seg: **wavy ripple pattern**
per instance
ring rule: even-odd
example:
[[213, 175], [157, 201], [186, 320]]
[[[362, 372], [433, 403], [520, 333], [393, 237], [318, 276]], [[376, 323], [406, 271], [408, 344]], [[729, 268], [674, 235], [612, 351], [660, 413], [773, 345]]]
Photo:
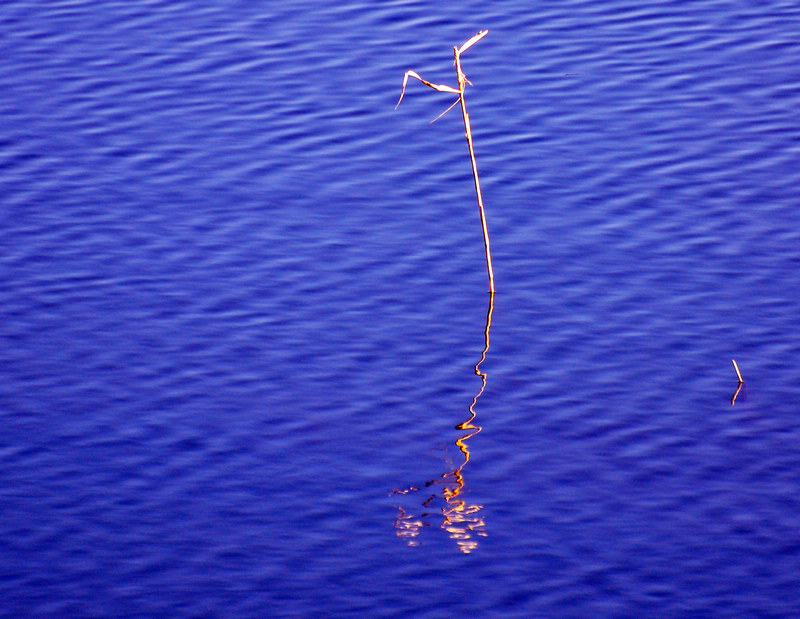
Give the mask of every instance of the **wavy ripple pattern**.
[[[219, 2], [9, 1], [0, 12], [0, 373], [0, 615], [432, 616], [790, 615], [800, 601], [797, 337], [800, 281], [800, 67], [800, 10], [792, 3], [572, 1], [536, 6], [515, 2], [423, 3]], [[482, 430], [472, 441], [464, 499], [481, 506], [487, 538], [466, 558], [439, 531], [426, 531], [419, 548], [409, 548], [394, 536], [391, 490], [434, 478], [460, 457], [453, 444], [472, 397], [486, 316], [484, 252], [458, 110], [429, 125], [452, 99], [414, 84], [395, 112], [403, 72], [411, 67], [435, 82], [452, 83], [452, 47], [483, 27], [491, 33], [464, 56], [464, 69], [474, 85], [467, 94], [492, 241], [497, 286], [485, 390], [477, 406]], [[737, 358], [747, 382], [734, 407], [729, 400], [737, 382], [729, 359]]]

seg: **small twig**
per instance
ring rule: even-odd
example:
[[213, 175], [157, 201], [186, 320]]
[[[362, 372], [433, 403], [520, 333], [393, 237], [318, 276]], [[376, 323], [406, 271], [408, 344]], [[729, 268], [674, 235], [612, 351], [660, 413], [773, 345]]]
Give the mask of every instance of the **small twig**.
[[435, 118], [428, 123], [431, 124], [435, 122], [440, 118], [442, 117], [460, 102], [460, 100], [458, 99], [452, 103], [445, 111], [440, 114]]
[[739, 369], [738, 365], [735, 360], [731, 359], [738, 378], [738, 383], [737, 388], [735, 392], [731, 398], [731, 406], [735, 405], [735, 402], [741, 390], [744, 383], [743, 378]]
[[739, 382], [739, 383], [743, 383], [744, 381], [739, 369], [738, 365], [734, 359], [732, 359], [732, 362], [738, 378]]
[[413, 70], [410, 70], [405, 73], [400, 97], [396, 105], [395, 109], [397, 109], [403, 98], [409, 77], [414, 77], [426, 85], [440, 92], [448, 92], [456, 94], [460, 94], [460, 91], [448, 86], [436, 84], [426, 81]]

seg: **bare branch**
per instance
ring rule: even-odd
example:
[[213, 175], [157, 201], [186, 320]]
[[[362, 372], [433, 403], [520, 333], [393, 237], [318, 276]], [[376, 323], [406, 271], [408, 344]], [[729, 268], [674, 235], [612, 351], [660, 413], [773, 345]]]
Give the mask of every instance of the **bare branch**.
[[398, 107], [403, 98], [409, 77], [414, 77], [426, 85], [438, 91], [456, 94], [460, 94], [460, 91], [449, 86], [436, 84], [424, 80], [419, 74], [412, 70], [410, 70], [405, 73], [403, 83], [401, 94], [395, 109]]

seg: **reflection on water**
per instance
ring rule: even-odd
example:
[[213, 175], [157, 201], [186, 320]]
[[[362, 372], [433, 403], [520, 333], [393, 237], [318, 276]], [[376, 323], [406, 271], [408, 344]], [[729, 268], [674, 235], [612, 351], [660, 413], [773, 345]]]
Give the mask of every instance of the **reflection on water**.
[[[467, 441], [480, 432], [482, 428], [473, 423], [476, 417], [475, 406], [486, 387], [487, 375], [479, 369], [486, 357], [489, 346], [489, 336], [493, 306], [493, 293], [490, 293], [484, 336], [484, 346], [481, 356], [474, 369], [476, 375], [481, 378], [481, 385], [468, 408], [469, 417], [456, 426], [457, 430], [467, 432], [457, 438], [455, 443], [463, 456], [463, 460], [457, 468], [443, 473], [439, 478], [426, 482], [424, 487], [439, 487], [438, 491], [430, 495], [420, 506], [425, 509], [417, 513], [398, 506], [399, 512], [394, 524], [398, 536], [406, 541], [409, 546], [418, 546], [422, 527], [429, 526], [427, 521], [435, 516], [443, 518], [440, 526], [455, 541], [462, 553], [471, 553], [478, 545], [477, 537], [486, 537], [485, 522], [481, 513], [483, 505], [468, 503], [462, 495], [465, 488], [464, 469], [470, 458], [470, 453]], [[420, 488], [413, 486], [404, 489], [395, 489], [392, 495], [405, 495], [418, 492]]]
[[734, 393], [731, 398], [731, 406], [735, 405], [735, 403], [741, 391], [744, 384], [745, 383], [741, 380], [738, 384], [736, 389]]

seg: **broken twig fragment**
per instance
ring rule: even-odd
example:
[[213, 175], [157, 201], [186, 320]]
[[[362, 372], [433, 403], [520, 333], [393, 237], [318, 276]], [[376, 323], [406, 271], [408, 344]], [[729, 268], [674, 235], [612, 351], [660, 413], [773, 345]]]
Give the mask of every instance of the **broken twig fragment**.
[[735, 402], [741, 390], [744, 383], [743, 378], [739, 369], [738, 365], [734, 359], [731, 359], [738, 378], [738, 383], [737, 388], [735, 392], [731, 398], [731, 406], [735, 405]]
[[732, 358], [732, 362], [738, 378], [740, 384], [744, 382], [738, 366], [735, 360], [733, 359]]
[[442, 92], [457, 94], [459, 98], [434, 121], [438, 119], [460, 102], [472, 166], [474, 182], [482, 225], [489, 279], [490, 294], [495, 292], [488, 232], [473, 145], [470, 123], [464, 96], [465, 87], [467, 83], [471, 84], [462, 71], [460, 58], [461, 54], [487, 35], [488, 30], [482, 30], [458, 47], [454, 47], [455, 64], [458, 82], [458, 89], [445, 85], [437, 84], [424, 80], [419, 74], [412, 70], [406, 71], [404, 76], [401, 94], [395, 109], [398, 107], [404, 96], [409, 77], [413, 77], [433, 89]]

